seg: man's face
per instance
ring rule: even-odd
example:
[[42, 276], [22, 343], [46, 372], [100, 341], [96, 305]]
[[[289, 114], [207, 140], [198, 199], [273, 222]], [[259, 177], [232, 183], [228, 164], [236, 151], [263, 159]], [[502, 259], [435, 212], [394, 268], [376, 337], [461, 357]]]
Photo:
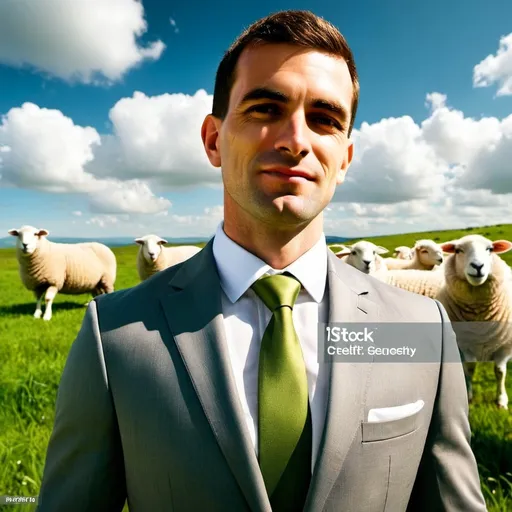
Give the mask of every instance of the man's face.
[[285, 227], [309, 222], [321, 213], [333, 196], [336, 186], [343, 181], [352, 157], [352, 143], [346, 138], [350, 120], [353, 89], [350, 74], [345, 61], [325, 54], [288, 45], [274, 44], [245, 49], [238, 61], [235, 83], [231, 92], [228, 112], [224, 122], [210, 116], [203, 125], [203, 138], [209, 159], [214, 166], [221, 167], [225, 191], [225, 215], [241, 217], [241, 210], [262, 222], [270, 222]]

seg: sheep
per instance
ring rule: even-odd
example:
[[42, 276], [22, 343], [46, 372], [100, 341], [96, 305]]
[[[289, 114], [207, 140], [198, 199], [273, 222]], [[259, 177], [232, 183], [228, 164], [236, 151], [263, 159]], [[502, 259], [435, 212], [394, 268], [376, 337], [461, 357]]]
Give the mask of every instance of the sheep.
[[462, 356], [469, 401], [473, 400], [472, 381], [476, 363], [480, 361], [493, 361], [497, 383], [496, 401], [499, 408], [508, 409], [508, 397], [505, 386], [507, 363], [512, 356], [512, 273], [510, 268], [498, 255], [509, 251], [512, 247], [512, 242], [505, 240], [492, 241], [480, 235], [475, 234], [465, 236], [459, 239], [441, 244], [442, 250], [449, 254], [445, 262], [444, 269], [445, 284], [441, 288], [436, 298], [443, 304], [452, 323]]
[[413, 258], [413, 253], [412, 249], [406, 246], [399, 246], [394, 249], [393, 258], [407, 260], [409, 260]]
[[413, 254], [412, 259], [406, 260], [395, 258], [385, 258], [384, 261], [388, 269], [409, 269], [430, 270], [434, 269], [437, 265], [441, 265], [443, 261], [443, 253], [439, 245], [432, 240], [426, 239], [415, 241], [415, 244], [412, 250]]
[[426, 270], [412, 269], [389, 269], [383, 272], [379, 272], [375, 273], [375, 277], [386, 283], [412, 292], [432, 298], [435, 298], [444, 283], [444, 274], [441, 272], [434, 272]]
[[[37, 301], [33, 318], [49, 321], [52, 317], [52, 305], [57, 294], [74, 295], [90, 293], [94, 296], [113, 292], [117, 270], [117, 262], [114, 253], [105, 245], [95, 242], [69, 244], [52, 242], [46, 238], [50, 232], [45, 229], [38, 229], [32, 226], [25, 225], [18, 229], [11, 229], [7, 232], [16, 238], [16, 257], [18, 262], [21, 281], [26, 288], [34, 293]], [[44, 296], [45, 311], [43, 316], [41, 305]]]
[[364, 241], [359, 241], [352, 245], [347, 246], [336, 254], [337, 257], [346, 263], [356, 268], [366, 274], [373, 274], [377, 272], [385, 272], [387, 268], [382, 257], [380, 255], [389, 252], [386, 248], [376, 245], [371, 242], [363, 240]]
[[149, 234], [134, 240], [140, 247], [137, 256], [137, 269], [140, 281], [144, 281], [158, 272], [176, 264], [184, 261], [200, 251], [201, 249], [196, 246], [187, 245], [175, 247], [163, 247], [168, 241], [154, 234]]

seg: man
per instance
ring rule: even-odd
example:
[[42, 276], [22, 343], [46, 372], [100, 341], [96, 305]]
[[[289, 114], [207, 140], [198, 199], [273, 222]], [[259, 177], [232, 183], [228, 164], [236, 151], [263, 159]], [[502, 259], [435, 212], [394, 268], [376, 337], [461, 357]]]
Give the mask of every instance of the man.
[[[349, 168], [354, 148], [350, 139], [358, 101], [358, 81], [352, 53], [337, 28], [308, 12], [290, 11], [271, 15], [248, 28], [227, 52], [217, 71], [212, 114], [205, 118], [201, 134], [210, 163], [221, 169], [224, 185], [224, 219], [215, 236], [200, 253], [135, 287], [95, 299], [88, 308], [80, 333], [72, 346], [59, 389], [54, 430], [49, 445], [38, 511], [121, 511], [126, 497], [131, 512], [184, 511], [406, 511], [485, 511], [475, 460], [471, 450], [466, 391], [461, 365], [442, 361], [456, 344], [446, 313], [438, 302], [384, 284], [337, 260], [325, 245], [322, 213]], [[317, 344], [319, 322], [431, 322], [438, 325], [439, 360], [424, 364], [323, 363]], [[382, 423], [370, 418], [370, 411], [397, 406], [406, 406], [407, 411]], [[411, 408], [419, 399], [423, 408]]]

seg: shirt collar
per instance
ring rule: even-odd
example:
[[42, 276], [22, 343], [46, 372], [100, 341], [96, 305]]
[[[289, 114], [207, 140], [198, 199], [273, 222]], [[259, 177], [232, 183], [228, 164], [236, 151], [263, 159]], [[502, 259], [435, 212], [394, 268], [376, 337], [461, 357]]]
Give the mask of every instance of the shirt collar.
[[280, 270], [275, 270], [259, 258], [236, 243], [227, 236], [223, 229], [223, 221], [218, 226], [213, 242], [213, 253], [219, 272], [221, 285], [229, 300], [233, 303], [237, 301], [257, 279], [266, 273], [270, 274], [281, 273], [287, 271], [296, 277], [311, 296], [317, 303], [321, 302], [325, 289], [327, 273], [327, 247], [324, 233], [313, 247], [284, 269]]

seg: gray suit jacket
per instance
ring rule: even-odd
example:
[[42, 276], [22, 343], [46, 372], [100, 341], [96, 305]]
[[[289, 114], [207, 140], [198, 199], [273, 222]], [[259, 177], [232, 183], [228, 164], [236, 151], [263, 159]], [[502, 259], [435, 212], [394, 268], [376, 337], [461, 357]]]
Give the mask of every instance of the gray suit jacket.
[[[127, 497], [131, 512], [250, 512], [270, 512], [270, 506], [240, 405], [228, 360], [222, 322], [220, 285], [210, 242], [200, 253], [134, 287], [96, 298], [89, 306], [80, 331], [71, 348], [58, 391], [54, 429], [49, 444], [37, 511], [42, 512], [120, 512]], [[432, 363], [333, 363], [331, 367], [326, 423], [305, 509], [309, 512], [332, 511], [368, 512], [433, 511], [473, 512], [486, 510], [480, 487], [475, 459], [471, 450], [466, 389], [461, 364], [442, 363], [443, 355], [457, 343], [443, 307], [436, 301], [385, 284], [340, 261], [328, 251], [329, 320], [335, 322], [437, 322], [439, 361]], [[366, 422], [369, 409], [411, 403], [421, 398], [426, 405], [414, 416], [377, 425]]]

